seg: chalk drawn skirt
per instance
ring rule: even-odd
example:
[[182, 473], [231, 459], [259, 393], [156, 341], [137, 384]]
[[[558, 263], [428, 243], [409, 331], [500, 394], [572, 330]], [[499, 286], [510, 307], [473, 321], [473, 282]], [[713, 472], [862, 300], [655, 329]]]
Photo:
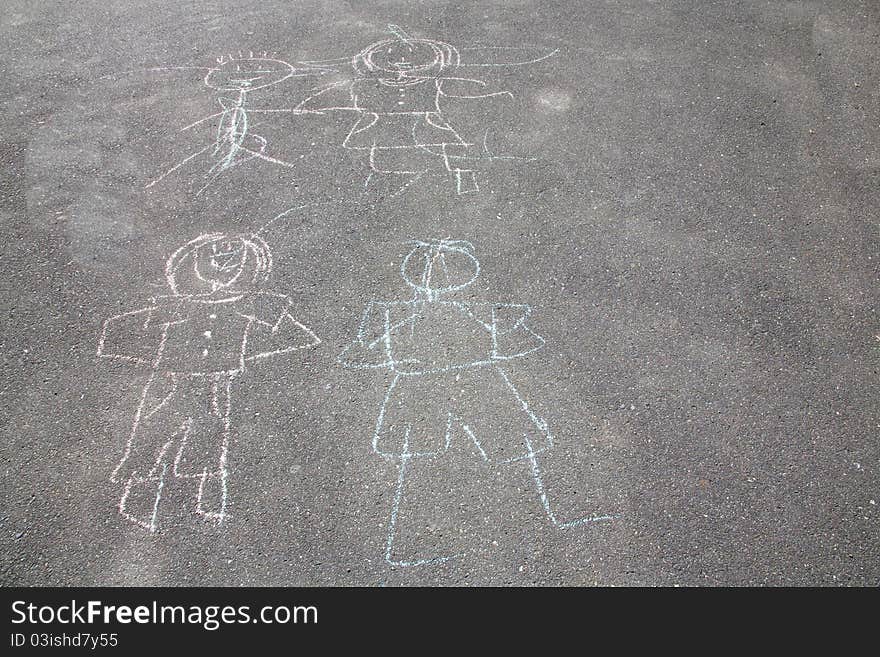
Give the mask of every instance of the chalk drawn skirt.
[[508, 382], [509, 378], [496, 364], [480, 366], [430, 374], [397, 375], [383, 405], [374, 440], [375, 452], [386, 456], [397, 457], [405, 451], [415, 457], [430, 457], [456, 453], [491, 464], [502, 464], [526, 459], [549, 448], [552, 442], [546, 423], [538, 417], [527, 412], [517, 394]]
[[158, 374], [147, 386], [140, 411], [134, 422], [129, 448], [114, 473], [113, 481], [126, 482], [133, 474], [136, 480], [158, 480], [163, 473], [182, 478], [196, 478], [205, 473], [216, 474], [220, 471], [221, 458], [228, 446], [230, 395], [234, 374], [219, 372], [200, 375], [172, 373]]
[[450, 125], [436, 112], [412, 113], [406, 112], [381, 114], [369, 112], [363, 112], [342, 145], [349, 149], [395, 148], [427, 148], [466, 144]]

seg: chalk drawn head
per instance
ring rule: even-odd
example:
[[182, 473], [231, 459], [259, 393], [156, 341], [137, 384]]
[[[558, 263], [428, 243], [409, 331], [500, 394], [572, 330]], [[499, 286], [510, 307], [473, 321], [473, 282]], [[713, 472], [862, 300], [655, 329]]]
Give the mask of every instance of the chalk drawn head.
[[428, 39], [397, 38], [385, 40], [373, 44], [354, 57], [353, 64], [355, 69], [363, 75], [370, 75], [387, 78], [419, 78], [434, 77], [459, 64], [459, 52], [450, 45], [442, 42]]
[[289, 63], [266, 56], [256, 56], [250, 53], [240, 57], [224, 56], [217, 59], [218, 66], [210, 70], [204, 81], [208, 87], [222, 91], [252, 91], [279, 83], [294, 75], [296, 69]]
[[272, 261], [270, 250], [263, 240], [253, 235], [229, 235], [221, 233], [214, 233], [201, 236], [191, 241], [173, 253], [166, 263], [166, 279], [174, 294], [195, 294], [228, 289], [237, 284], [254, 285], [263, 282], [271, 271]]
[[406, 283], [418, 293], [432, 299], [441, 294], [452, 292], [465, 288], [477, 279], [480, 269], [479, 262], [473, 254], [473, 245], [468, 242], [456, 240], [439, 240], [435, 241], [416, 241], [411, 243], [413, 248], [405, 257], [401, 265], [401, 273]]

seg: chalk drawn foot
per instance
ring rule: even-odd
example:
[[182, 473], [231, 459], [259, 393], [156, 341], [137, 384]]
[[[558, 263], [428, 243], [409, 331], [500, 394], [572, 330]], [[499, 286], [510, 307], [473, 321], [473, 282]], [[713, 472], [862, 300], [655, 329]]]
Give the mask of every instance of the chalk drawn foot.
[[[396, 567], [410, 567], [438, 565], [465, 556], [465, 551], [455, 552], [443, 548], [454, 547], [437, 545], [434, 540], [424, 532], [424, 517], [419, 518], [415, 523], [411, 522], [417, 514], [411, 513], [419, 509], [430, 510], [437, 502], [437, 498], [428, 492], [430, 488], [422, 485], [426, 478], [430, 479], [438, 473], [427, 465], [432, 462], [443, 463], [434, 459], [426, 459], [422, 468], [411, 469], [413, 457], [408, 451], [408, 441], [404, 442], [404, 454], [397, 460], [398, 478], [391, 514], [384, 558], [387, 564]], [[414, 506], [404, 493], [407, 488], [423, 499]], [[404, 544], [403, 549], [399, 545], [400, 541]]]
[[560, 520], [553, 511], [546, 489], [537, 457], [538, 452], [534, 449], [528, 437], [524, 437], [529, 450], [527, 457], [533, 481], [543, 509], [550, 523], [557, 529], [564, 530], [597, 522], [615, 519], [618, 515], [595, 515], [585, 516], [567, 521]]
[[119, 512], [124, 518], [150, 532], [155, 532], [157, 528], [158, 511], [167, 468], [163, 468], [162, 473], [158, 478], [142, 479], [138, 477], [136, 473], [131, 475], [124, 486], [118, 507]]
[[226, 510], [227, 496], [227, 478], [226, 473], [219, 473], [211, 474], [204, 472], [199, 479], [198, 495], [196, 505], [196, 512], [206, 520], [220, 525], [229, 517]]

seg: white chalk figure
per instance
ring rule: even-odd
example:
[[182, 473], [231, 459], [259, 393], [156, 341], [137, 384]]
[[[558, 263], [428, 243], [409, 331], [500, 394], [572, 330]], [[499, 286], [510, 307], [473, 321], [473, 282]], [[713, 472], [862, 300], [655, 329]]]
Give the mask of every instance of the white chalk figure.
[[[226, 55], [216, 58], [217, 66], [206, 69], [204, 83], [207, 87], [221, 94], [217, 99], [222, 110], [181, 128], [181, 132], [189, 130], [207, 121], [218, 119], [218, 125], [213, 142], [189, 155], [149, 183], [144, 188], [150, 188], [189, 162], [203, 155], [208, 158], [210, 166], [203, 178], [204, 182], [196, 194], [201, 194], [217, 177], [233, 168], [254, 160], [258, 160], [288, 168], [294, 165], [267, 153], [268, 142], [265, 138], [253, 132], [249, 124], [251, 116], [255, 114], [282, 112], [297, 114], [307, 113], [298, 109], [277, 109], [255, 108], [248, 106], [249, 95], [255, 91], [279, 84], [291, 78], [315, 76], [325, 74], [329, 69], [312, 66], [296, 67], [265, 52], [256, 54], [251, 51], [244, 53], [239, 51], [238, 56]], [[155, 70], [202, 68], [198, 67], [160, 67]]]
[[538, 457], [554, 444], [548, 423], [534, 412], [505, 371], [507, 363], [538, 351], [546, 342], [526, 325], [531, 308], [526, 304], [461, 302], [447, 299], [449, 294], [465, 288], [476, 280], [481, 268], [468, 241], [413, 242], [413, 249], [402, 261], [401, 274], [415, 294], [409, 301], [369, 302], [363, 314], [356, 339], [337, 359], [346, 368], [386, 370], [392, 374], [375, 426], [372, 442], [374, 452], [397, 463], [398, 477], [385, 549], [385, 559], [391, 565], [408, 566], [439, 563], [459, 554], [406, 560], [395, 555], [398, 526], [403, 519], [402, 501], [409, 496], [431, 493], [406, 488], [409, 473], [431, 459], [463, 453], [492, 466], [525, 464], [549, 523], [558, 528], [567, 528], [613, 517], [592, 515], [563, 523], [553, 512], [543, 481]]
[[[467, 142], [443, 114], [446, 99], [483, 99], [497, 97], [514, 97], [509, 91], [486, 91], [487, 84], [484, 80], [458, 76], [456, 70], [467, 67], [514, 66], [538, 62], [553, 55], [556, 51], [540, 54], [529, 48], [478, 47], [459, 50], [451, 45], [437, 40], [411, 37], [392, 24], [389, 29], [394, 37], [370, 45], [349, 60], [355, 71], [355, 78], [336, 82], [320, 89], [298, 105], [298, 109], [316, 111], [353, 111], [358, 117], [341, 145], [346, 149], [366, 154], [370, 172], [365, 183], [366, 187], [374, 174], [403, 174], [407, 179], [401, 191], [427, 174], [439, 171], [453, 180], [458, 195], [479, 191], [476, 168], [478, 161], [529, 159], [512, 156], [496, 156], [489, 151], [487, 128], [480, 155], [471, 153], [475, 144]], [[330, 65], [341, 60], [326, 60], [312, 65]]]
[[171, 293], [153, 298], [147, 307], [109, 318], [103, 325], [97, 352], [99, 357], [119, 359], [149, 368], [149, 377], [142, 392], [122, 459], [112, 473], [111, 481], [122, 486], [118, 510], [127, 519], [152, 532], [157, 529], [163, 487], [176, 480], [195, 494], [194, 511], [206, 519], [220, 523], [227, 517], [228, 453], [232, 436], [231, 414], [234, 386], [254, 361], [316, 346], [321, 342], [309, 328], [297, 321], [291, 300], [285, 295], [257, 290], [271, 272], [272, 260], [268, 246], [257, 236], [234, 236], [219, 233], [200, 236], [171, 254], [164, 273]]

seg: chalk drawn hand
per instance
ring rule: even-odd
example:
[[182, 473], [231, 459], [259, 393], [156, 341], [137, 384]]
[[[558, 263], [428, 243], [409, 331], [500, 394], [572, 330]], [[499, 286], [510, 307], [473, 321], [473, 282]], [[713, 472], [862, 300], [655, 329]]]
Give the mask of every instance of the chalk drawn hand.
[[514, 98], [513, 94], [508, 91], [486, 92], [480, 91], [487, 86], [484, 81], [472, 79], [450, 77], [441, 80], [442, 84], [439, 89], [439, 94], [447, 98], [470, 99], [481, 99], [495, 97], [503, 97]]
[[252, 361], [317, 346], [322, 342], [310, 329], [296, 320], [293, 315], [285, 311], [276, 325], [270, 328], [262, 324], [255, 324], [255, 328], [250, 335], [249, 354], [245, 357], [245, 361]]
[[347, 368], [362, 369], [389, 368], [394, 365], [388, 355], [385, 338], [386, 331], [387, 311], [385, 305], [378, 302], [369, 302], [365, 309], [359, 326], [356, 340], [346, 347], [337, 357], [337, 362]]
[[545, 343], [545, 339], [534, 332], [525, 324], [532, 308], [524, 304], [495, 304], [492, 309], [492, 332], [493, 342], [492, 359], [497, 360], [506, 360], [525, 356], [542, 348]]

